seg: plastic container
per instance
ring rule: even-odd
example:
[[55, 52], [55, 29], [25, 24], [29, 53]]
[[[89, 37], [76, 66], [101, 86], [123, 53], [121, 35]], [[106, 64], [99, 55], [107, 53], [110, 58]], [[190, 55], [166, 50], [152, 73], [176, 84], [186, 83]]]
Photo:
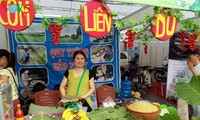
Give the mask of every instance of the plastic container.
[[121, 86], [120, 95], [122, 98], [130, 98], [133, 96], [131, 95], [132, 89], [132, 82], [129, 81], [127, 76], [126, 76], [124, 81], [121, 82]]
[[93, 93], [90, 97], [90, 98], [92, 102], [92, 108], [93, 110], [97, 109], [97, 100], [95, 95]]

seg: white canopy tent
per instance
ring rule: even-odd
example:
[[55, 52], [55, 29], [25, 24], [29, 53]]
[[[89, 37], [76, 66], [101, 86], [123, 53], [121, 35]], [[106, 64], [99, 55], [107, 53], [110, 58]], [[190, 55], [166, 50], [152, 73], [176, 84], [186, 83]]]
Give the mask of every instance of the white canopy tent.
[[[81, 4], [83, 6], [89, 0], [72, 0], [74, 1], [68, 0], [33, 0], [35, 4], [37, 4], [41, 6], [42, 10], [44, 15], [61, 16], [65, 16], [72, 17], [76, 16], [77, 13], [80, 8]], [[108, 2], [106, 5], [112, 10], [110, 11], [114, 11], [118, 13], [118, 18], [116, 19], [122, 19], [126, 16], [131, 14], [132, 13], [136, 12], [136, 11], [141, 9], [146, 5], [130, 4], [119, 2]]]
[[[90, 0], [33, 0], [35, 4], [37, 4], [41, 6], [43, 15], [52, 16], [65, 16], [72, 17], [76, 16], [77, 13], [80, 8], [81, 4], [83, 6], [85, 3], [89, 1]], [[137, 20], [138, 19], [142, 19], [145, 13], [149, 12], [147, 13], [153, 14], [153, 6], [143, 5], [130, 3], [118, 2], [114, 2], [110, 1], [105, 4], [111, 9], [109, 10], [114, 11], [118, 13], [118, 17], [114, 19], [126, 19], [133, 18]], [[193, 12], [189, 11], [183, 11], [184, 15], [185, 15], [184, 19], [187, 19], [192, 18], [195, 16]]]

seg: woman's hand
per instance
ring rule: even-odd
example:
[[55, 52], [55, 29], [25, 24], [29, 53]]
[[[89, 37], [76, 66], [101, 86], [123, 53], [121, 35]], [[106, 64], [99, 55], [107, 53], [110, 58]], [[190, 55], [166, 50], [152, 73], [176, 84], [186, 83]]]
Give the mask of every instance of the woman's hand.
[[195, 66], [192, 64], [193, 63], [188, 60], [187, 63], [188, 67], [191, 69]]
[[196, 76], [199, 75], [194, 68], [194, 64], [189, 60], [188, 59], [187, 64], [188, 66], [192, 73], [192, 74]]
[[79, 97], [79, 101], [81, 102], [82, 105], [84, 103], [86, 99], [82, 97]]

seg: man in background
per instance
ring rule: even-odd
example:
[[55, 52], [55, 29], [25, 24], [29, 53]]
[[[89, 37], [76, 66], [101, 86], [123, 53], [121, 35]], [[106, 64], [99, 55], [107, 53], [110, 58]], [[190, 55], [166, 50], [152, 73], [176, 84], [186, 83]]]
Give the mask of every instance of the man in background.
[[189, 82], [194, 74], [194, 76], [200, 75], [200, 65], [199, 56], [200, 54], [198, 50], [193, 51], [189, 50], [185, 52], [185, 54], [187, 58], [187, 67], [185, 77], [184, 75], [185, 82], [189, 83]]
[[[197, 50], [193, 51], [189, 50], [185, 52], [185, 54], [187, 58], [187, 67], [186, 72], [184, 78], [185, 82], [188, 83], [189, 83], [192, 78], [192, 76], [196, 76], [200, 75], [200, 62], [199, 58], [200, 54], [200, 51]], [[191, 108], [189, 104], [189, 113], [190, 115], [192, 111], [193, 112], [193, 116], [200, 116], [200, 105], [192, 105], [192, 106]]]

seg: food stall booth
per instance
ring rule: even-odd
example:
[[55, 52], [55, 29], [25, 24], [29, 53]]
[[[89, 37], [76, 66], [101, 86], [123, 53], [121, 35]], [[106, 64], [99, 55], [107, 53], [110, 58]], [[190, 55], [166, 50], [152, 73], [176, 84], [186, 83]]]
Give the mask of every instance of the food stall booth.
[[[39, 82], [45, 85], [49, 90], [53, 90], [55, 86], [61, 83], [65, 70], [73, 67], [73, 53], [77, 50], [83, 51], [86, 55], [86, 59], [87, 63], [85, 67], [93, 71], [96, 90], [103, 86], [108, 86], [114, 88], [114, 92], [108, 91], [116, 96], [113, 100], [112, 97], [108, 97], [103, 101], [98, 101], [98, 96], [104, 96], [96, 92], [91, 95], [94, 110], [88, 114], [83, 107], [79, 105], [80, 100], [76, 98], [70, 99], [61, 99], [56, 106], [42, 106], [34, 104], [30, 104], [29, 109], [29, 114], [25, 117], [28, 119], [40, 119], [46, 117], [49, 119], [67, 119], [65, 120], [74, 119], [98, 120], [108, 119], [131, 120], [135, 119], [152, 120], [158, 119], [163, 117], [170, 118], [163, 114], [173, 114], [173, 118], [180, 119], [175, 108], [171, 106], [161, 105], [158, 103], [151, 103], [151, 101], [142, 100], [136, 91], [129, 91], [130, 97], [126, 98], [121, 97], [118, 90], [123, 91], [122, 89], [120, 75], [119, 35], [119, 31], [118, 27], [124, 22], [120, 21], [114, 22], [112, 18], [115, 14], [110, 11], [106, 6], [104, 2], [94, 0], [86, 3], [80, 11], [80, 20], [77, 21], [63, 17], [58, 18], [54, 17], [35, 17], [34, 6], [31, 0], [29, 0], [29, 3], [16, 1], [19, 4], [27, 5], [28, 13], [25, 8], [20, 11], [24, 14], [18, 13], [22, 17], [16, 18], [11, 14], [8, 16], [7, 12], [13, 13], [17, 11], [11, 8], [1, 13], [2, 20], [0, 21], [8, 30], [10, 50], [16, 53], [17, 62], [16, 65], [16, 69], [19, 81], [19, 86], [20, 94], [25, 98], [29, 97], [26, 88], [28, 87], [31, 91], [34, 85]], [[155, 23], [152, 22], [151, 26], [153, 34], [157, 39], [163, 40], [170, 39], [175, 32], [177, 25], [176, 17], [181, 17], [176, 14], [172, 17], [171, 9], [167, 12], [167, 16], [162, 16], [167, 8], [161, 9], [159, 8], [153, 17], [150, 16], [141, 23], [144, 24], [150, 19], [154, 20]], [[131, 49], [133, 48], [135, 36], [145, 29], [138, 30], [130, 29], [135, 35], [127, 35], [127, 47]], [[175, 2], [164, 2], [158, 5], [165, 7], [183, 9], [188, 9]], [[156, 5], [161, 2], [158, 0], [154, 3], [150, 3], [145, 1], [123, 1], [123, 2]], [[8, 25], [4, 23], [7, 18], [3, 17], [3, 14], [9, 17], [14, 20], [19, 20], [18, 24], [14, 25], [10, 21]], [[143, 41], [145, 54], [147, 54], [148, 46], [148, 41]], [[22, 79], [25, 71], [29, 71], [28, 76], [30, 79], [26, 80]], [[130, 102], [122, 105], [115, 105], [129, 98]], [[27, 61], [23, 61], [22, 57], [25, 51], [27, 53], [28, 57]], [[189, 8], [189, 10], [197, 10], [195, 6]], [[162, 35], [158, 33], [160, 29], [163, 33]], [[171, 28], [166, 28], [169, 24]], [[6, 4], [11, 3], [8, 0]], [[147, 35], [144, 39], [148, 39]], [[21, 25], [23, 21], [25, 24]]]

